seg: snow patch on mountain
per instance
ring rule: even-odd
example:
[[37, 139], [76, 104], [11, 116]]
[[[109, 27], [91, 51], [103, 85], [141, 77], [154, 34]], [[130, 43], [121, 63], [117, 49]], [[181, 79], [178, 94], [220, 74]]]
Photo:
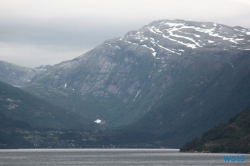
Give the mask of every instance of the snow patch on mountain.
[[102, 121], [99, 119], [98, 119], [93, 122], [100, 124]]
[[[150, 51], [152, 55], [158, 59], [162, 52], [158, 52], [158, 49], [160, 49], [176, 55], [182, 55], [182, 53], [186, 51], [185, 47], [186, 48], [196, 49], [212, 45], [214, 49], [214, 47], [218, 47], [222, 46], [222, 49], [235, 48], [239, 48], [235, 44], [239, 45], [240, 43], [242, 49], [247, 49], [250, 41], [246, 34], [250, 36], [250, 32], [245, 28], [237, 27], [230, 27], [215, 23], [205, 23], [191, 22], [180, 20], [166, 20], [162, 21], [157, 21], [147, 25], [141, 29], [136, 31], [132, 31], [128, 32], [125, 36], [120, 37], [119, 40], [127, 43], [146, 48]], [[117, 46], [115, 47], [119, 49], [121, 47]]]
[[[165, 50], [176, 54], [181, 55], [181, 53], [176, 52], [164, 47], [160, 45], [158, 45], [159, 47]], [[184, 51], [183, 49], [182, 51]]]
[[208, 40], [208, 43], [214, 43], [215, 41]]
[[141, 45], [144, 47], [149, 49], [153, 52], [152, 55], [155, 56], [156, 56], [157, 53], [154, 48], [150, 47], [149, 47], [146, 45]]
[[135, 101], [137, 97], [141, 91], [142, 90], [139, 90], [136, 95], [134, 99], [134, 101]]
[[179, 38], [183, 38], [189, 40], [195, 44], [196, 46], [201, 47], [203, 46], [200, 46], [199, 42], [198, 44], [193, 38], [192, 40], [192, 38], [179, 35], [172, 33], [179, 30], [178, 28], [175, 28], [171, 30], [167, 30], [170, 36], [171, 36]]

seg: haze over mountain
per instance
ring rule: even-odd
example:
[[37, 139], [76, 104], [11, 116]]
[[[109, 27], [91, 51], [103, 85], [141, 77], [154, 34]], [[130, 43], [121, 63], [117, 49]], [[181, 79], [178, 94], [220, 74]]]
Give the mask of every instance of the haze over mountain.
[[177, 147], [215, 125], [227, 120], [250, 104], [250, 67], [250, 30], [242, 27], [234, 27], [208, 22], [196, 22], [180, 20], [159, 20], [146, 25], [138, 30], [129, 32], [123, 36], [115, 39], [107, 40], [92, 50], [72, 60], [55, 65], [43, 72], [36, 75], [31, 83], [23, 89], [37, 96], [56, 104], [93, 121], [99, 119], [111, 128], [117, 128], [128, 125], [126, 129], [151, 132], [167, 142], [173, 147]]

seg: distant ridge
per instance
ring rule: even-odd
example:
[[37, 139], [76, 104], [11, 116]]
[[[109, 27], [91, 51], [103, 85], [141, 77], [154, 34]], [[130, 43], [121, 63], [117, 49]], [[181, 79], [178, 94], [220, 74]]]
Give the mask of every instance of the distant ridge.
[[42, 65], [38, 67], [35, 68], [38, 69], [45, 71], [53, 66], [51, 65]]
[[24, 86], [30, 84], [36, 76], [42, 73], [43, 71], [38, 69], [32, 68], [23, 67], [18, 65], [13, 64], [3, 61], [0, 60], [0, 81], [2, 81], [10, 84], [14, 86]]

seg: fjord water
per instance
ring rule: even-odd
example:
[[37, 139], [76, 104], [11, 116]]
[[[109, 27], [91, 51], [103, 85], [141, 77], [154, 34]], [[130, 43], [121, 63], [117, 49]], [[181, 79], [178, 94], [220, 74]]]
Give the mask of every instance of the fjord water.
[[25, 150], [19, 149], [21, 150], [0, 150], [0, 165], [7, 166], [89, 166], [93, 165], [97, 166], [99, 165], [112, 166], [110, 165], [121, 166], [125, 165], [134, 166], [151, 166], [174, 165], [195, 165], [199, 166], [218, 165], [250, 165], [250, 162], [247, 160], [250, 158], [250, 154], [244, 154], [247, 159], [243, 162], [224, 162], [224, 156], [230, 154], [222, 154], [200, 153], [180, 153], [179, 150], [161, 149], [94, 149], [55, 149]]

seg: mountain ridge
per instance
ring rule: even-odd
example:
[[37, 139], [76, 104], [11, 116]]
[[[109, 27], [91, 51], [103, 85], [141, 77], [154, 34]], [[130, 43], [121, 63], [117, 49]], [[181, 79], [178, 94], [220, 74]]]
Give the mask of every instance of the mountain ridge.
[[24, 67], [0, 60], [0, 69], [1, 71], [0, 76], [0, 80], [4, 82], [8, 83], [14, 86], [24, 86], [30, 84], [36, 76], [40, 75], [43, 71], [35, 68], [32, 68]]

